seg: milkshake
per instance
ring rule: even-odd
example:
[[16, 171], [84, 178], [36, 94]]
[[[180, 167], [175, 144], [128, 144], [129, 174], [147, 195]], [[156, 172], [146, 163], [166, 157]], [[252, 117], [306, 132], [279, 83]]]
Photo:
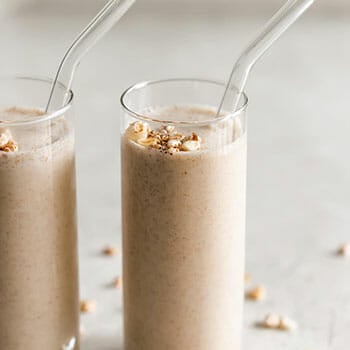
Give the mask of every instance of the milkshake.
[[130, 120], [124, 131], [122, 139], [122, 157], [123, 249], [125, 350], [214, 350], [241, 350], [241, 329], [243, 308], [246, 183], [246, 135], [244, 121], [239, 115], [233, 118], [223, 116], [215, 123], [215, 109], [204, 105], [178, 105], [148, 108], [141, 111], [139, 116], [146, 116], [148, 120]]
[[43, 349], [58, 350], [65, 349], [69, 350], [78, 348], [78, 294], [76, 204], [74, 139], [72, 129], [66, 117], [62, 116], [46, 121], [35, 121], [43, 117], [43, 112], [39, 110], [14, 107], [0, 111], [0, 284], [0, 349], [13, 350], [34, 350]]

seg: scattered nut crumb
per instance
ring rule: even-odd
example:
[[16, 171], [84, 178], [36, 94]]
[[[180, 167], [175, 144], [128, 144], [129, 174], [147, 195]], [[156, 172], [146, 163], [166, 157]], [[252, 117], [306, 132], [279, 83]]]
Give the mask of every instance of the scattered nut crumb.
[[247, 284], [251, 282], [251, 276], [247, 273], [245, 273], [244, 277], [244, 281], [246, 285]]
[[267, 315], [261, 325], [266, 328], [273, 329], [278, 329], [280, 324], [280, 316], [276, 315], [278, 314], [272, 314], [272, 313]]
[[96, 309], [96, 302], [92, 300], [84, 300], [80, 301], [80, 311], [83, 313], [93, 313]]
[[350, 243], [345, 243], [341, 245], [338, 250], [338, 255], [344, 256], [345, 257], [349, 257], [350, 255]]
[[263, 286], [257, 286], [247, 292], [246, 295], [247, 298], [256, 301], [261, 301], [265, 299], [266, 297], [266, 288]]
[[281, 317], [280, 320], [279, 329], [286, 331], [295, 331], [298, 327], [297, 323], [293, 320], [287, 317]]
[[288, 317], [280, 316], [272, 313], [267, 315], [263, 321], [264, 322], [258, 323], [259, 328], [260, 327], [284, 331], [295, 331], [298, 327], [297, 323], [293, 320]]
[[112, 285], [115, 288], [120, 289], [122, 286], [122, 278], [119, 276], [113, 280]]
[[107, 256], [116, 256], [118, 252], [117, 248], [113, 246], [106, 246], [103, 250], [103, 254]]

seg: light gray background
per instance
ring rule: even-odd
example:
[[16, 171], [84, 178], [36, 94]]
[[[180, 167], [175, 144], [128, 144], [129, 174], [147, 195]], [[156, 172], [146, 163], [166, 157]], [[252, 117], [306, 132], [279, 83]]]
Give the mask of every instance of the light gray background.
[[[335, 257], [334, 252], [339, 244], [350, 239], [350, 177], [349, 148], [350, 144], [349, 99], [350, 25], [348, 8], [325, 10], [322, 1], [282, 38], [257, 66], [249, 81], [248, 92], [250, 100], [247, 253], [247, 269], [255, 282], [265, 284], [268, 289], [268, 300], [262, 304], [246, 303], [245, 349], [328, 350], [347, 350], [350, 342], [350, 261]], [[81, 317], [86, 333], [83, 350], [120, 350], [121, 308], [120, 291], [107, 288], [106, 284], [120, 273], [120, 257], [109, 259], [98, 255], [105, 244], [120, 244], [119, 109], [119, 95], [127, 86], [140, 80], [174, 77], [204, 77], [225, 80], [238, 53], [269, 16], [271, 10], [264, 6], [258, 11], [251, 9], [252, 0], [247, 7], [199, 4], [197, 0], [182, 2], [177, 7], [164, 1], [160, 9], [140, 0], [127, 16], [82, 63], [75, 80], [76, 104], [81, 274], [81, 296], [97, 300], [97, 313]], [[98, 6], [97, 2], [78, 11], [68, 4], [62, 8], [30, 9], [3, 14], [0, 33], [2, 73], [16, 72], [53, 76], [60, 57], [72, 39], [90, 19]], [[300, 328], [294, 335], [255, 329], [253, 325], [271, 311], [286, 314], [298, 321]]]
[[[186, 9], [195, 7], [199, 9], [209, 7], [224, 11], [228, 9], [246, 11], [253, 13], [259, 13], [270, 10], [279, 6], [285, 2], [285, 0], [175, 0], [138, 0], [140, 10], [142, 6], [146, 9], [155, 8], [181, 8], [186, 11]], [[97, 9], [107, 2], [107, 0], [22, 0], [2, 0], [0, 3], [0, 11], [7, 12], [24, 12], [33, 9], [44, 9], [53, 12], [62, 9], [69, 12], [76, 12], [80, 13], [90, 9]], [[318, 8], [323, 11], [345, 10], [350, 8], [350, 2], [347, 0], [316, 0]]]

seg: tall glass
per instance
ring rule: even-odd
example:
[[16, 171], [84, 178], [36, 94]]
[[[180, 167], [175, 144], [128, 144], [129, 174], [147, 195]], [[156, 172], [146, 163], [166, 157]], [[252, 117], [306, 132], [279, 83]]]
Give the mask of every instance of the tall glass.
[[122, 155], [122, 199], [125, 350], [182, 350], [186, 349], [207, 350], [240, 350], [243, 305], [245, 241], [246, 185], [246, 118], [247, 98], [243, 95], [238, 112], [233, 113], [228, 110], [216, 119], [216, 109], [224, 90], [224, 85], [211, 81], [188, 79], [176, 79], [163, 81], [140, 83], [128, 89], [122, 96], [123, 117], [121, 145]]
[[[68, 103], [63, 107], [57, 106], [46, 115], [42, 112], [48, 97], [51, 82], [47, 80], [22, 77], [0, 78], [0, 259], [0, 349], [13, 350], [37, 350], [41, 349], [64, 350], [78, 349], [79, 324], [76, 201], [74, 130], [72, 109], [73, 95], [71, 91]], [[61, 84], [59, 88], [63, 100], [65, 89]]]

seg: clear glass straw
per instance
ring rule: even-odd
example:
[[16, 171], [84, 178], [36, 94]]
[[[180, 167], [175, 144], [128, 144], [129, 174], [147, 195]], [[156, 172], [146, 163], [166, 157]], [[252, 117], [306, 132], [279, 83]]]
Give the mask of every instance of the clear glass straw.
[[[75, 72], [82, 58], [121, 18], [136, 0], [110, 0], [74, 41], [65, 54], [60, 64], [51, 89], [49, 99], [47, 103], [45, 111], [48, 112], [52, 101], [56, 98], [55, 93], [55, 88], [58, 81], [64, 84], [67, 88], [67, 92], [70, 90]], [[63, 101], [57, 102], [64, 105], [66, 100], [66, 96]]]
[[229, 79], [223, 96], [217, 111], [217, 117], [219, 116], [222, 109], [224, 108], [231, 111], [236, 111], [247, 81], [249, 75], [255, 64], [272, 45], [309, 7], [313, 4], [315, 0], [288, 0], [265, 26], [262, 31], [257, 37], [243, 52], [235, 64]]

